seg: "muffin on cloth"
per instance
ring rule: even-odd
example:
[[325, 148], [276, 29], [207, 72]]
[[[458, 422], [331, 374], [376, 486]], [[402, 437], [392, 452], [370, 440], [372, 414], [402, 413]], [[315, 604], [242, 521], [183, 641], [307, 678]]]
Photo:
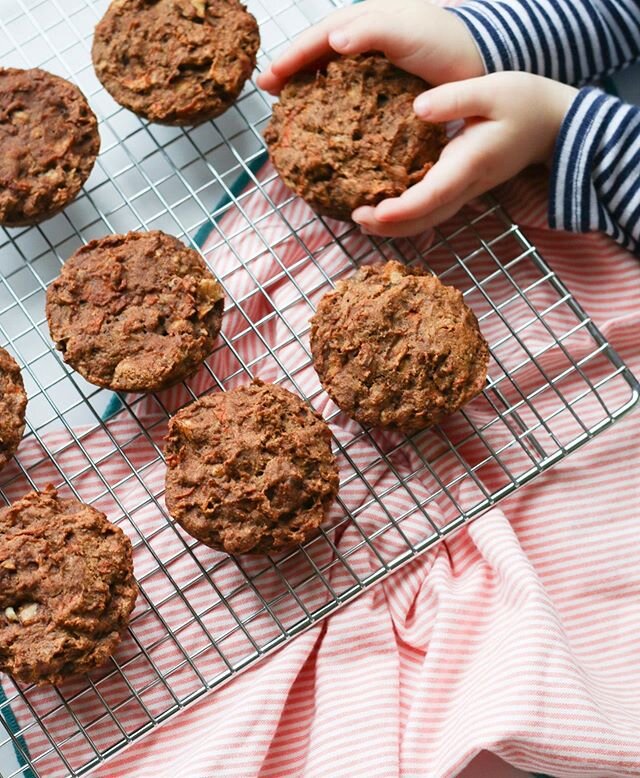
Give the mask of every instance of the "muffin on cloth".
[[323, 297], [311, 322], [311, 348], [314, 365], [324, 388], [341, 410], [363, 424], [396, 429], [409, 434], [438, 423], [475, 397], [483, 388], [487, 374], [489, 350], [473, 312], [464, 302], [462, 293], [456, 288], [443, 285], [437, 277], [428, 272], [391, 262], [361, 267], [354, 276], [339, 282], [336, 288]]
[[170, 421], [165, 453], [168, 465], [165, 500], [170, 513], [186, 531], [208, 546], [231, 553], [283, 551], [308, 539], [323, 522], [338, 490], [339, 481], [337, 464], [331, 449], [331, 433], [325, 422], [296, 395], [281, 387], [257, 381], [230, 391], [207, 395], [179, 411]]
[[61, 499], [52, 486], [42, 492], [33, 492], [0, 511], [0, 669], [25, 683], [56, 684], [75, 674], [86, 672], [103, 664], [116, 649], [127, 626], [138, 592], [133, 570], [131, 542], [121, 529], [108, 521], [103, 513], [75, 499]]

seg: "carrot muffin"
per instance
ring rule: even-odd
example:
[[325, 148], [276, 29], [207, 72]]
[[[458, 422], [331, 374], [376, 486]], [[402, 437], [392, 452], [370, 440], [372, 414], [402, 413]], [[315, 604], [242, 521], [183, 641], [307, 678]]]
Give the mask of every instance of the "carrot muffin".
[[100, 140], [97, 121], [84, 96], [76, 86], [64, 79], [39, 69], [0, 68], [0, 224], [9, 227], [29, 225], [45, 220], [59, 212], [75, 198], [90, 174], [100, 149]]
[[324, 389], [345, 413], [363, 424], [396, 429], [409, 434], [438, 423], [453, 413], [482, 391], [487, 375], [489, 350], [473, 312], [465, 303], [461, 292], [453, 287], [443, 285], [438, 278], [426, 272], [392, 262], [361, 267], [354, 276], [338, 283], [337, 288], [323, 297], [311, 322], [311, 347], [314, 365]]
[[64, 265], [60, 275], [47, 289], [46, 312], [51, 336], [66, 362], [91, 383], [117, 391], [144, 392], [157, 391], [173, 384], [192, 374], [212, 351], [221, 326], [224, 304], [223, 291], [198, 252], [187, 247], [176, 238], [158, 231], [112, 235], [92, 241], [77, 251]]
[[114, 0], [95, 30], [92, 54], [95, 71], [100, 81], [118, 103], [150, 121], [170, 125], [194, 125], [220, 115], [236, 100], [255, 67], [260, 38], [256, 20], [239, 0]]
[[133, 574], [132, 549], [129, 539], [99, 511], [74, 499], [61, 499], [52, 486], [43, 492], [32, 492], [0, 512], [0, 669], [25, 683], [56, 684], [75, 674], [86, 672], [103, 664], [116, 649], [127, 626], [138, 592]]
[[286, 184], [320, 214], [341, 220], [349, 220], [354, 209], [363, 205], [374, 205], [387, 198], [397, 196], [422, 179], [437, 160], [446, 140], [444, 126], [420, 121], [413, 111], [413, 102], [416, 96], [429, 87], [423, 80], [394, 66], [380, 53], [337, 58], [329, 63], [325, 71], [297, 73], [284, 87], [264, 135], [274, 166]]
[[234, 554], [249, 552], [278, 552], [308, 539], [323, 522], [338, 490], [339, 479], [336, 461], [331, 449], [331, 434], [325, 422], [298, 397], [283, 388], [257, 381], [228, 392], [207, 395], [178, 412], [170, 421], [165, 452], [167, 467], [165, 500], [170, 513], [186, 531], [208, 546]]
[[16, 451], [24, 434], [27, 399], [19, 366], [7, 351], [0, 347], [0, 470], [4, 467]]

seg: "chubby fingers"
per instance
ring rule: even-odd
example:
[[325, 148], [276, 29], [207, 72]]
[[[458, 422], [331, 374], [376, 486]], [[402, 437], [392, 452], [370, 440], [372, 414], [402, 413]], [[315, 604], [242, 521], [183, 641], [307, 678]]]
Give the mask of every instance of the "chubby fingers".
[[422, 226], [422, 220], [411, 220], [391, 224], [379, 222], [375, 216], [375, 208], [368, 206], [363, 206], [357, 210], [358, 218], [358, 224], [364, 234], [384, 237], [397, 238], [415, 235], [428, 229], [428, 226]]
[[[420, 182], [411, 187], [398, 197], [386, 199], [375, 208], [375, 220], [380, 223], [389, 223], [406, 222], [410, 220], [421, 219], [463, 196], [478, 179], [477, 168], [474, 156], [461, 137], [455, 139], [444, 149], [439, 160]], [[353, 217], [357, 221], [359, 215], [356, 210]]]
[[375, 215], [375, 209], [368, 206], [358, 209], [361, 229], [364, 233], [383, 237], [398, 238], [414, 236], [433, 228], [455, 215], [474, 195], [465, 195], [435, 210], [426, 216], [399, 222], [380, 222]]
[[[458, 200], [478, 181], [482, 166], [482, 157], [491, 140], [486, 129], [469, 125], [449, 143], [442, 152], [438, 161], [420, 182], [411, 187], [398, 197], [386, 199], [375, 208], [375, 220], [377, 224], [405, 223], [420, 220]], [[444, 122], [488, 115], [493, 109], [491, 98], [486, 88], [477, 88], [484, 79], [470, 79], [433, 88], [415, 98], [414, 109], [419, 118], [431, 121]], [[360, 214], [356, 211], [353, 218], [358, 222]]]
[[356, 209], [352, 215], [353, 219], [369, 233], [394, 237], [405, 236], [436, 225], [457, 212], [464, 204], [505, 178], [494, 176], [496, 142], [500, 148], [501, 140], [495, 138], [496, 128], [493, 122], [482, 122], [466, 128], [445, 147], [439, 160], [420, 182], [407, 190], [400, 197], [387, 199], [374, 208], [369, 207]]
[[496, 106], [494, 90], [491, 90], [489, 77], [467, 79], [435, 87], [419, 95], [414, 102], [414, 110], [417, 116], [424, 121], [439, 122], [445, 122], [476, 117], [492, 118]]
[[346, 21], [329, 34], [329, 42], [333, 50], [343, 55], [353, 55], [371, 51], [381, 51], [394, 63], [414, 72], [419, 61], [412, 62], [423, 46], [423, 42], [416, 30], [416, 25], [408, 15], [394, 15], [383, 8], [372, 7], [370, 11], [354, 17]]
[[273, 94], [277, 94], [292, 75], [298, 71], [328, 56], [334, 51], [329, 40], [330, 34], [335, 30], [364, 15], [368, 14], [371, 7], [378, 5], [378, 0], [369, 0], [367, 2], [341, 9], [333, 13], [317, 24], [303, 31], [282, 55], [276, 58], [264, 72], [258, 76], [257, 81], [259, 87]]
[[258, 77], [258, 85], [269, 92], [277, 93], [294, 73], [325, 58], [333, 52], [343, 55], [353, 55], [370, 51], [382, 51], [394, 64], [416, 74], [423, 69], [425, 64], [425, 50], [430, 49], [425, 41], [424, 26], [410, 14], [391, 13], [383, 0], [368, 0], [363, 3], [335, 12], [322, 22], [300, 34], [285, 53], [273, 62], [267, 71]]

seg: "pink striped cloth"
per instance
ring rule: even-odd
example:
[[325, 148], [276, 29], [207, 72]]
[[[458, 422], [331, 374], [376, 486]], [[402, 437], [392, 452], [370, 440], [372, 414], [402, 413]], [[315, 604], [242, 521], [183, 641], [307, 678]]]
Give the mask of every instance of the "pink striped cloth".
[[[221, 689], [207, 696], [107, 762], [96, 774], [107, 777], [300, 776], [454, 776], [482, 750], [491, 751], [517, 767], [562, 776], [635, 776], [640, 774], [640, 659], [637, 632], [640, 621], [640, 551], [636, 540], [640, 482], [638, 478], [640, 415], [634, 414], [463, 530]], [[545, 227], [545, 177], [538, 171], [502, 187], [498, 196], [633, 370], [640, 371], [640, 264], [605, 237], [554, 234]], [[236, 248], [264, 284], [273, 279], [270, 295], [297, 332], [310, 309], [298, 305], [285, 279], [234, 211], [222, 223], [227, 235], [238, 234]], [[258, 294], [247, 296], [255, 284], [212, 235], [204, 253], [218, 272], [223, 268], [227, 285], [255, 321], [265, 318], [264, 338], [284, 342], [283, 320], [268, 316], [268, 301]], [[314, 300], [319, 296], [317, 274], [278, 217], [266, 215], [259, 228], [302, 289]], [[146, 596], [161, 603], [167, 582], [155, 575], [154, 561], [138, 541], [135, 562]], [[136, 543], [136, 529], [151, 532], [159, 520], [153, 504], [145, 504], [121, 524]], [[135, 408], [157, 442], [164, 434], [164, 416], [149, 397]], [[256, 360], [255, 374], [274, 380], [279, 373], [255, 338], [243, 356]], [[318, 253], [318, 262], [331, 273], [350, 265], [337, 247]], [[144, 487], [161, 496], [163, 470], [160, 462], [142, 472]], [[118, 416], [107, 426], [118, 441], [131, 441], [131, 422]], [[94, 433], [82, 441], [87, 454], [95, 457], [110, 441], [101, 433]], [[119, 483], [122, 503], [139, 506], [141, 484]], [[251, 218], [264, 217], [266, 202], [252, 194], [241, 203]], [[175, 535], [159, 533], [152, 543], [161, 559], [175, 547]], [[344, 491], [344, 502], [353, 509], [364, 501], [363, 488], [355, 482]], [[247, 325], [235, 308], [225, 318], [225, 332], [231, 337]], [[322, 224], [314, 222], [304, 240], [311, 247], [328, 243]], [[69, 446], [59, 460], [64, 469], [77, 468], [84, 454]], [[183, 388], [163, 393], [163, 403], [170, 411], [186, 400]], [[149, 461], [143, 438], [126, 449], [131, 461]], [[312, 368], [296, 376], [305, 392], [318, 388]], [[100, 470], [115, 485], [125, 469], [110, 461]], [[286, 217], [304, 224], [307, 207], [295, 200]], [[145, 640], [145, 604], [138, 602], [135, 632]], [[81, 492], [94, 496], [100, 481], [88, 471]], [[31, 752], [43, 753], [42, 735], [26, 733]], [[335, 435], [351, 434], [350, 422], [338, 415], [334, 424]], [[74, 709], [80, 720], [96, 713], [91, 699]], [[175, 651], [170, 645], [153, 659], [175, 665]], [[288, 197], [282, 185], [275, 180], [269, 185], [276, 203]], [[359, 520], [372, 528], [380, 516], [373, 505]], [[190, 590], [189, 603], [198, 611], [208, 593]], [[372, 454], [365, 442], [353, 454], [365, 464]], [[31, 698], [46, 708], [51, 692], [44, 689]], [[36, 447], [19, 452], [25, 464], [38, 458]], [[326, 415], [334, 408], [323, 393], [316, 405]], [[117, 656], [122, 663], [135, 647], [128, 639]], [[187, 694], [192, 683], [187, 669], [177, 682]], [[97, 503], [113, 517], [119, 510], [105, 498]], [[486, 411], [480, 400], [468, 409], [481, 420]], [[180, 561], [172, 572], [177, 582], [189, 572]], [[172, 603], [164, 616], [178, 620], [180, 603]], [[406, 521], [406, 530], [418, 537], [424, 528]], [[281, 356], [296, 362], [295, 342]], [[216, 372], [238, 369], [217, 360]], [[205, 390], [207, 378], [199, 375], [195, 389]], [[358, 563], [363, 571], [373, 562], [364, 556]], [[376, 486], [384, 486], [387, 475], [381, 469]], [[347, 530], [339, 543], [354, 544]], [[225, 587], [234, 571], [223, 568]], [[589, 348], [577, 338], [572, 349]], [[214, 658], [202, 670], [213, 673]], [[28, 713], [15, 705], [19, 720]], [[401, 499], [391, 510], [403, 510]]]

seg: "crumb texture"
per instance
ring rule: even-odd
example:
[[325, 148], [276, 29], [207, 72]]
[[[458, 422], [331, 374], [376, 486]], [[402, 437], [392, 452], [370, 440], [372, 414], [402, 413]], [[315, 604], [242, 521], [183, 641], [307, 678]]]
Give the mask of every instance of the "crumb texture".
[[314, 365], [324, 388], [339, 407], [348, 415], [366, 425], [388, 427], [411, 433], [438, 423], [468, 402], [482, 390], [487, 376], [489, 350], [473, 312], [465, 303], [461, 292], [453, 287], [443, 285], [436, 276], [393, 262], [362, 267], [353, 277], [338, 283], [336, 289], [323, 297], [312, 320], [311, 346]]
[[27, 399], [19, 366], [7, 351], [0, 347], [0, 470], [4, 467], [16, 451], [24, 434]]
[[349, 57], [342, 57], [328, 64], [325, 72], [296, 74], [284, 87], [265, 133], [265, 137], [273, 164], [287, 185], [320, 214], [342, 220], [349, 220], [354, 209], [363, 205], [374, 205], [387, 198], [397, 196], [422, 179], [438, 158], [446, 140], [444, 126], [420, 121], [413, 112], [413, 99], [429, 87], [423, 80], [395, 67], [381, 53]]
[[117, 102], [150, 121], [172, 125], [193, 125], [218, 116], [236, 100], [255, 67], [260, 38], [256, 20], [238, 0], [114, 0], [95, 30], [92, 52], [94, 67], [98, 78]]
[[235, 554], [249, 552], [275, 552], [286, 549], [309, 538], [326, 518], [327, 511], [337, 494], [339, 481], [336, 461], [331, 450], [331, 434], [327, 424], [297, 396], [280, 387], [257, 382], [230, 391], [205, 396], [177, 413], [170, 421], [165, 452], [168, 466], [165, 498], [169, 511], [184, 529], [206, 545]]
[[93, 384], [119, 391], [148, 392], [162, 389], [192, 374], [212, 351], [221, 326], [224, 304], [223, 291], [198, 252], [187, 247], [175, 237], [156, 231], [110, 236], [92, 241], [80, 249], [64, 264], [61, 274], [48, 288], [46, 311], [51, 336], [66, 362]]
[[56, 684], [75, 674], [86, 672], [103, 664], [115, 650], [128, 623], [139, 590], [133, 575], [132, 548], [129, 539], [99, 511], [74, 499], [62, 499], [51, 486], [45, 492], [31, 493], [0, 512], [0, 669], [25, 683]]
[[12, 68], [0, 68], [0, 224], [10, 227], [34, 224], [55, 215], [74, 199], [91, 172], [100, 148], [100, 140], [97, 121], [84, 96], [76, 86], [57, 76], [39, 69], [24, 70]]

